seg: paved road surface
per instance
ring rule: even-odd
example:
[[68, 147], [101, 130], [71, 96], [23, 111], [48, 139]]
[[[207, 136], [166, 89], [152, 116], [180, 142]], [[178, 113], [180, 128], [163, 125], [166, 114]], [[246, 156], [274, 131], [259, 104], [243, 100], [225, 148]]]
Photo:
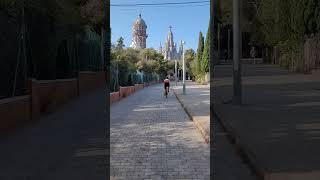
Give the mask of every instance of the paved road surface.
[[[227, 138], [227, 133], [223, 131], [216, 118], [211, 118], [211, 119], [215, 124], [214, 129], [213, 129], [215, 137], [212, 141], [216, 142], [216, 148], [213, 153], [214, 159], [213, 164], [210, 164], [214, 171], [214, 180], [255, 180], [256, 178], [254, 174], [252, 174], [250, 170], [236, 151], [236, 148], [231, 144]], [[208, 130], [207, 132], [209, 133], [210, 125], [210, 86], [208, 85], [199, 85], [193, 82], [186, 81], [186, 95], [182, 95], [182, 85], [180, 82], [177, 87], [174, 87], [178, 96], [195, 121], [199, 121], [202, 126]]]
[[[259, 172], [264, 172], [259, 175], [280, 179], [320, 179], [320, 156], [318, 156], [320, 149], [319, 143], [320, 135], [320, 116], [319, 112], [320, 108], [320, 76], [316, 72], [312, 74], [299, 74], [291, 73], [283, 74], [284, 70], [276, 66], [264, 65], [247, 65], [247, 69], [252, 69], [246, 73], [253, 75], [242, 77], [243, 93], [243, 106], [234, 106], [226, 102], [232, 99], [232, 77], [223, 76], [219, 78], [214, 79], [215, 111], [228, 130], [237, 140], [238, 144], [250, 159], [253, 165]], [[217, 73], [227, 67], [216, 66]], [[272, 76], [265, 76], [265, 74], [272, 74]]]
[[231, 144], [227, 138], [227, 134], [222, 128], [219, 122], [216, 121], [215, 128], [215, 136], [216, 148], [213, 155], [214, 157], [214, 162], [215, 160], [213, 167], [215, 172], [214, 179], [215, 180], [256, 180], [257, 178], [255, 174], [250, 170], [246, 163], [244, 163], [242, 159], [237, 152], [235, 147]]
[[167, 100], [163, 96], [162, 85], [156, 85], [144, 89], [122, 100], [111, 107], [111, 166], [111, 179], [173, 179], [209, 179], [210, 169], [210, 164], [209, 145], [205, 143], [200, 134], [189, 119], [174, 95], [170, 92]]
[[63, 107], [56, 112], [51, 114], [28, 126], [0, 139], [0, 180], [87, 180], [91, 179], [98, 180], [105, 180], [107, 171], [106, 162], [106, 145], [105, 141], [106, 121], [105, 107], [106, 109], [105, 93], [102, 89], [96, 92], [87, 96], [79, 98]]
[[208, 85], [199, 85], [195, 83], [190, 81], [186, 81], [185, 86], [186, 84], [186, 94], [184, 95], [183, 93], [182, 82], [180, 82], [175, 86], [173, 87], [177, 96], [187, 111], [193, 118], [193, 120], [195, 124], [198, 129], [202, 134], [207, 141], [209, 141], [210, 137], [210, 86]]

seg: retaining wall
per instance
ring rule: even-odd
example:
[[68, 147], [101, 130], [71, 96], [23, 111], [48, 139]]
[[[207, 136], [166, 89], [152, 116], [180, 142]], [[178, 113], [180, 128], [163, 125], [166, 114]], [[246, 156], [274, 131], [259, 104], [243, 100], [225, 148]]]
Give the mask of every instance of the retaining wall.
[[[4, 99], [0, 99], [0, 130], [3, 130], [13, 128], [20, 124], [26, 123], [31, 120], [39, 119], [41, 115], [47, 113], [52, 112], [80, 95], [86, 94], [98, 88], [102, 87], [106, 84], [105, 77], [105, 72], [79, 72], [79, 79], [69, 79], [47, 80], [36, 80], [32, 79], [30, 82], [31, 84], [31, 88], [32, 94], [25, 96], [20, 96], [9, 98]], [[117, 101], [117, 98], [114, 99]]]
[[39, 118], [41, 114], [54, 111], [55, 110], [62, 105], [68, 102], [74, 98], [77, 97], [78, 93], [77, 84], [77, 79], [63, 79], [59, 80], [32, 80], [32, 96], [31, 94], [32, 102], [32, 119], [37, 119]]
[[104, 71], [100, 71], [102, 72], [80, 72], [79, 75], [79, 93], [80, 95], [84, 95], [88, 93], [93, 90], [106, 86], [106, 75]]
[[120, 87], [120, 91], [116, 92], [110, 93], [110, 104], [114, 103], [121, 100], [121, 99], [131, 95], [132, 94], [145, 87], [147, 87], [146, 85], [147, 83], [143, 84], [136, 84], [133, 86], [124, 87]]
[[139, 90], [144, 88], [144, 85], [142, 84], [135, 84], [134, 87], [135, 87], [135, 91]]
[[31, 113], [30, 108], [31, 108], [30, 101], [30, 96], [28, 95], [26, 96], [21, 96], [10, 98], [1, 99], [0, 102], [0, 129], [1, 131], [5, 131], [11, 128], [16, 126], [18, 124], [30, 121], [31, 117]]
[[[20, 124], [26, 123], [32, 120], [39, 119], [42, 114], [52, 112], [73, 99], [105, 85], [105, 72], [99, 72], [95, 73], [89, 72], [81, 72], [79, 75], [79, 79], [69, 79], [47, 80], [31, 80], [31, 85], [32, 91], [31, 95], [21, 96], [10, 98], [0, 99], [0, 130], [8, 130], [15, 127]], [[143, 88], [158, 82], [154, 82], [152, 83], [136, 84], [133, 86], [125, 87], [121, 87], [119, 92], [110, 93], [110, 104], [114, 103], [130, 95]]]
[[134, 86], [130, 86], [126, 87], [120, 87], [120, 97], [123, 98], [124, 98], [134, 93], [135, 91]]
[[110, 93], [110, 102], [111, 104], [116, 102], [120, 100], [121, 98], [120, 97], [120, 93], [118, 92], [112, 92], [114, 93]]

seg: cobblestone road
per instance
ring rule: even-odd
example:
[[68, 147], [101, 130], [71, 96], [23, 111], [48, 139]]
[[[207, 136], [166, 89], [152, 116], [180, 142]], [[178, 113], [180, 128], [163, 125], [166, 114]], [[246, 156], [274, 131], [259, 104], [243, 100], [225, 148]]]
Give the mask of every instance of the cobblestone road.
[[185, 179], [209, 179], [210, 169], [210, 163], [209, 144], [206, 144], [203, 139], [190, 120], [175, 97], [171, 92], [166, 100], [162, 95], [162, 86], [156, 85], [142, 90], [130, 96], [111, 106], [111, 122], [110, 126], [111, 140], [111, 170], [111, 179]]
[[5, 137], [0, 137], [0, 180], [95, 180], [105, 180], [107, 171], [106, 159], [107, 145], [105, 142], [106, 124], [106, 115], [105, 110], [106, 106], [105, 95], [105, 91], [101, 89], [88, 95], [80, 97], [67, 104], [50, 114], [42, 116], [39, 120], [29, 124]]
[[224, 131], [223, 130], [219, 122], [216, 122], [215, 127], [216, 133], [215, 131], [215, 136], [216, 148], [213, 154], [214, 158], [214, 164], [212, 165], [214, 169], [214, 180], [257, 180], [256, 176], [243, 161], [239, 156], [239, 155], [236, 150], [232, 145], [227, 138], [228, 134]]

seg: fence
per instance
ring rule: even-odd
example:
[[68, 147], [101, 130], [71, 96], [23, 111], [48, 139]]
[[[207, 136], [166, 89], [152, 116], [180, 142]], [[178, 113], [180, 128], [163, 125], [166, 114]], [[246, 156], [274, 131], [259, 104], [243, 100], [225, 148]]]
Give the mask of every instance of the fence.
[[27, 94], [26, 90], [27, 88], [25, 71], [20, 71], [25, 69], [25, 62], [20, 62], [22, 59], [21, 46], [21, 35], [19, 29], [21, 28], [17, 20], [18, 16], [12, 16], [4, 10], [0, 10], [0, 25], [1, 27], [0, 32], [1, 36], [5, 36], [6, 37], [1, 39], [0, 48], [0, 68], [1, 66], [0, 75], [1, 84], [0, 89], [0, 98], [10, 97], [14, 95], [23, 95]]
[[25, 8], [17, 7], [10, 11], [5, 8], [0, 8], [0, 32], [5, 38], [1, 39], [0, 48], [0, 68], [1, 66], [0, 75], [1, 84], [0, 89], [0, 99], [5, 98], [24, 95], [30, 95], [31, 91], [28, 79], [47, 80], [64, 79], [77, 78], [80, 71], [100, 71], [104, 69], [104, 64], [101, 55], [101, 40], [100, 35], [94, 32], [88, 28], [84, 30], [65, 25], [54, 24], [47, 15], [46, 13], [36, 10], [31, 7], [26, 6]]
[[[25, 7], [14, 7], [10, 9], [2, 7], [0, 2], [0, 33], [2, 37], [0, 45], [0, 78], [1, 82], [0, 91], [0, 129], [3, 130], [40, 118], [41, 114], [54, 111], [62, 105], [68, 102], [72, 99], [98, 88], [106, 86], [106, 73], [102, 71], [105, 67], [101, 55], [101, 39], [99, 35], [91, 30], [87, 29], [82, 29], [82, 25], [76, 24], [76, 19], [73, 19], [71, 25], [49, 15], [46, 9], [45, 2], [39, 1], [38, 8], [25, 3]], [[13, 2], [11, 6], [16, 6]]]
[[87, 29], [83, 38], [84, 39], [79, 42], [79, 67], [81, 71], [100, 71], [104, 65], [102, 60], [101, 51], [101, 36], [96, 33], [88, 29]]
[[159, 80], [159, 76], [157, 74], [138, 72], [140, 71], [133, 72], [127, 67], [119, 66], [118, 61], [114, 61], [110, 63], [110, 92], [114, 92], [118, 91], [120, 86], [124, 87], [127, 86], [133, 86], [136, 84], [147, 83]]
[[317, 36], [316, 36], [309, 38], [306, 39], [304, 45], [304, 49], [303, 53], [304, 57], [303, 56], [304, 62], [304, 71], [307, 72], [308, 72], [313, 69], [318, 68], [320, 67], [320, 51], [319, 53], [320, 45], [320, 39], [319, 35]]

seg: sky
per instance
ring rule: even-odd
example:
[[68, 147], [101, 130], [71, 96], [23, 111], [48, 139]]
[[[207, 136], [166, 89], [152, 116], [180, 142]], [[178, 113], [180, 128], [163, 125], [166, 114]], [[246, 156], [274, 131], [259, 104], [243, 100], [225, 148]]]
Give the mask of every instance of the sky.
[[[181, 40], [185, 41], [185, 49], [193, 48], [196, 51], [198, 43], [199, 32], [201, 31], [205, 36], [208, 29], [210, 14], [210, 7], [209, 4], [205, 6], [193, 5], [175, 5], [164, 7], [117, 7], [111, 6], [111, 40], [114, 44], [120, 36], [124, 38], [125, 46], [128, 47], [131, 45], [132, 35], [131, 33], [132, 25], [138, 17], [140, 12], [148, 27], [147, 32], [148, 36], [147, 41], [147, 48], [152, 48], [159, 49], [160, 42], [164, 45], [169, 30], [169, 26], [171, 25], [173, 34], [174, 41], [178, 46]], [[155, 3], [178, 2], [185, 2], [190, 0], [111, 0], [111, 4], [123, 4], [146, 3]]]

